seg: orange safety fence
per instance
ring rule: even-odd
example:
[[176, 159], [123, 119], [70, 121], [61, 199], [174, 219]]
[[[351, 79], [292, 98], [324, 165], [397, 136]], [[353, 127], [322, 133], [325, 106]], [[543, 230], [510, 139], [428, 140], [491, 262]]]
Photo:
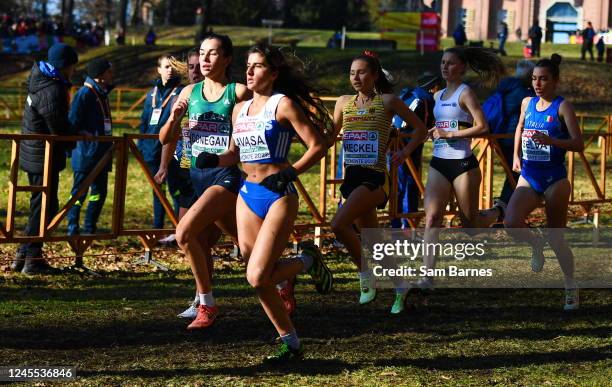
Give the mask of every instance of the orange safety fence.
[[[143, 138], [158, 138], [154, 135], [127, 134], [122, 137], [96, 137], [94, 141], [107, 142], [113, 144], [79, 188], [78, 193], [61, 207], [56, 215], [46, 221], [42, 221], [38, 236], [24, 236], [15, 234], [16, 193], [39, 191], [43, 193], [41, 220], [47, 220], [49, 171], [45, 169], [42, 186], [23, 186], [18, 184], [20, 142], [26, 139], [45, 140], [45, 160], [48, 168], [54, 144], [59, 141], [92, 141], [92, 137], [40, 135], [0, 134], [0, 141], [11, 141], [11, 155], [8, 178], [8, 199], [5, 222], [0, 223], [0, 243], [49, 242], [67, 241], [77, 257], [81, 256], [93, 241], [113, 239], [123, 236], [138, 237], [149, 258], [157, 241], [163, 236], [173, 232], [173, 228], [157, 229], [125, 228], [124, 223], [126, 195], [128, 159], [130, 155], [135, 159], [143, 173], [147, 182], [160, 200], [168, 216], [174, 225], [178, 223], [171, 205], [149, 172], [145, 162], [134, 141]], [[611, 137], [610, 115], [605, 124], [596, 132], [585, 134], [585, 143], [591, 144], [591, 150], [597, 142], [598, 151], [578, 152], [568, 152], [568, 177], [572, 185], [570, 205], [580, 206], [584, 214], [599, 215], [601, 204], [612, 203], [612, 198], [606, 186]], [[109, 232], [92, 235], [57, 235], [57, 228], [79, 196], [86, 190], [109, 160], [116, 158], [114, 182], [111, 228]], [[296, 223], [292, 239], [298, 240], [313, 230], [316, 239], [329, 227], [331, 201], [336, 197], [336, 188], [343, 180], [336, 178], [338, 138], [320, 163], [318, 204], [299, 180], [295, 184], [312, 218], [309, 222]], [[473, 144], [482, 174], [480, 189], [479, 209], [491, 207], [495, 176], [494, 170], [495, 158], [506, 175], [513, 181], [509, 166], [503, 158], [498, 139], [511, 137], [511, 135], [484, 135], [474, 140]], [[424, 216], [424, 212], [398, 213], [397, 208], [397, 167], [390, 170], [392, 183], [388, 209], [380, 212], [381, 219], [407, 218], [412, 228], [417, 227]], [[582, 165], [594, 196], [578, 198], [575, 192], [575, 171], [578, 164]], [[423, 198], [425, 189], [421, 172], [417, 170], [410, 158], [405, 161]], [[456, 204], [450, 204], [446, 219], [450, 221], [457, 215]], [[397, 149], [402, 138], [410, 135], [397, 135], [392, 142], [392, 149]], [[594, 170], [586, 156], [592, 157], [597, 164], [598, 170]]]

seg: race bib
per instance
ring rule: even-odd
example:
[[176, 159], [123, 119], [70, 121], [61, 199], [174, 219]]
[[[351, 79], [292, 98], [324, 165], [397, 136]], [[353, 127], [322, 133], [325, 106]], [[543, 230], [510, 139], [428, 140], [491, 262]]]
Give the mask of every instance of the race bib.
[[240, 149], [240, 160], [244, 162], [256, 161], [270, 158], [270, 153], [266, 139], [265, 133], [267, 124], [261, 121], [254, 122], [244, 122], [237, 124], [234, 128], [233, 138], [236, 144]]
[[104, 134], [108, 136], [112, 135], [112, 127], [111, 120], [109, 119], [104, 119]]
[[[457, 120], [439, 120], [435, 122], [436, 128], [444, 130], [448, 132], [453, 132], [458, 131], [459, 125]], [[457, 144], [457, 139], [446, 139], [440, 138], [435, 140], [434, 141], [434, 150], [441, 150], [446, 148], [453, 147]]]
[[378, 132], [369, 130], [361, 130], [357, 131], [348, 131], [343, 134], [343, 141], [344, 161], [345, 165], [366, 165], [368, 166], [375, 165], [378, 159]]
[[216, 154], [220, 154], [226, 151], [229, 145], [229, 136], [222, 134], [216, 134], [204, 132], [191, 132], [191, 149], [192, 157], [197, 157], [200, 153], [204, 152]]
[[160, 117], [162, 113], [162, 109], [160, 108], [157, 108], [153, 109], [150, 121], [150, 125], [157, 125], [159, 122]]
[[538, 131], [548, 136], [548, 130], [524, 129], [522, 133], [522, 157], [524, 160], [535, 161], [550, 161], [550, 156], [551, 148], [549, 145], [539, 144], [534, 141], [531, 137]]
[[182, 149], [180, 161], [180, 167], [187, 169], [191, 167], [192, 160], [191, 153], [191, 148], [190, 131], [189, 127], [181, 127], [182, 143]]

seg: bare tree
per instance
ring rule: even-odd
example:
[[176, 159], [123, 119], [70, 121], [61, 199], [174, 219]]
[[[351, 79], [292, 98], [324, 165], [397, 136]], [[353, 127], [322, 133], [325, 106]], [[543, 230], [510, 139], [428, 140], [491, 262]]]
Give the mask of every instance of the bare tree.
[[127, 25], [127, 12], [128, 0], [120, 0], [119, 2], [119, 6], [117, 10], [117, 15], [116, 28], [118, 29], [122, 29], [125, 33]]
[[207, 30], [210, 25], [212, 8], [212, 0], [202, 0], [202, 9], [203, 15], [200, 14], [198, 31], [196, 35], [196, 44], [199, 44], [206, 34]]
[[106, 0], [105, 19], [105, 26], [107, 29], [110, 28], [111, 24], [111, 20], [112, 4], [112, 0]]
[[132, 26], [137, 26], [141, 24], [142, 24], [141, 14], [142, 0], [133, 0], [132, 2], [133, 6], [132, 11], [132, 16], [130, 24]]
[[171, 17], [173, 3], [172, 0], [166, 0], [166, 10], [164, 20], [164, 25], [169, 26]]
[[47, 11], [47, 0], [41, 0], [41, 10], [42, 18], [44, 19], [48, 16]]
[[68, 34], [72, 29], [74, 6], [74, 0], [63, 0], [62, 3], [63, 7], [62, 12], [62, 14], [64, 29]]

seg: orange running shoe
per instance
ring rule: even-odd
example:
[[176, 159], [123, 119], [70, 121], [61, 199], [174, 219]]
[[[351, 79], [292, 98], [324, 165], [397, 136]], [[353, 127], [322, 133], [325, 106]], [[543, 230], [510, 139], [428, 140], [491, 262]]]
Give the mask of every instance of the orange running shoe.
[[217, 317], [219, 313], [218, 307], [216, 306], [199, 305], [198, 310], [197, 317], [193, 321], [187, 328], [187, 330], [192, 330], [208, 328], [213, 324]]
[[296, 277], [292, 277], [294, 278], [287, 280], [287, 285], [283, 288], [277, 290], [290, 317], [294, 312], [296, 308], [296, 301], [294, 293], [294, 290], [296, 282]]

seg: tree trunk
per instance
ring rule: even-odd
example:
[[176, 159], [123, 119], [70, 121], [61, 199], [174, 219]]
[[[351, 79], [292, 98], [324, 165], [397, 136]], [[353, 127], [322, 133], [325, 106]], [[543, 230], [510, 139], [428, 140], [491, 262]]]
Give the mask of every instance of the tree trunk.
[[198, 33], [196, 35], [196, 43], [198, 46], [207, 34], [207, 30], [210, 25], [211, 16], [212, 8], [212, 0], [202, 0], [202, 6], [204, 14], [200, 19], [201, 23], [198, 29]]
[[41, 8], [42, 18], [45, 19], [46, 19], [48, 15], [47, 14], [47, 0], [42, 0], [41, 3]]
[[112, 0], [106, 0], [106, 4], [105, 21], [105, 29], [110, 29], [111, 25], [111, 18], [112, 4]]
[[127, 9], [128, 1], [126, 0], [120, 0], [119, 2], [119, 6], [117, 12], [116, 28], [121, 30], [122, 28], [125, 33], [126, 27]]
[[166, 0], [166, 10], [165, 14], [164, 23], [165, 26], [169, 26], [170, 25], [172, 9], [173, 4], [172, 0]]
[[[63, 18], [64, 29], [68, 35], [72, 30], [73, 13], [74, 9], [74, 0], [65, 0], [66, 2], [64, 9]], [[64, 1], [63, 4], [64, 6]]]
[[133, 0], [133, 5], [132, 16], [130, 24], [132, 27], [142, 24], [141, 14], [142, 0]]

